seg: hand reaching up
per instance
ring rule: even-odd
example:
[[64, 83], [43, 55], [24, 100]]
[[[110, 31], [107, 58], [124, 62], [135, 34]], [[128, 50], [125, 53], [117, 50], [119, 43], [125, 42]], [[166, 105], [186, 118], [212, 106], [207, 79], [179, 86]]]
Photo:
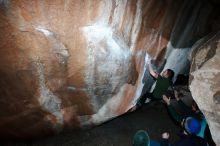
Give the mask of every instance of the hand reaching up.
[[169, 139], [170, 136], [168, 132], [164, 132], [162, 135], [162, 138], [165, 139]]
[[163, 95], [163, 99], [166, 104], [169, 105], [170, 105], [170, 103], [171, 97], [167, 97], [166, 95]]

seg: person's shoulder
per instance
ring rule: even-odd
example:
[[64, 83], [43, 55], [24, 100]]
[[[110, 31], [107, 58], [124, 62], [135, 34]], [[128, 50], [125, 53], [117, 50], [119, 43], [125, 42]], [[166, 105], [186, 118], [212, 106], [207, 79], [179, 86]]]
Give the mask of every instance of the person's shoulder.
[[162, 77], [159, 73], [157, 79], [158, 80], [164, 79], [166, 78]]

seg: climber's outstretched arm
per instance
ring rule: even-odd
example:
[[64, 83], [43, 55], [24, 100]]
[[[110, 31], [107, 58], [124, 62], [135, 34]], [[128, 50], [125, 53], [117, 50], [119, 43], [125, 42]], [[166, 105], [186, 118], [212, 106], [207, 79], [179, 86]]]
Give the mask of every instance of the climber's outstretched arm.
[[155, 71], [153, 69], [151, 65], [151, 63], [149, 63], [148, 67], [149, 65], [149, 71], [152, 76], [157, 79], [158, 77], [158, 73]]

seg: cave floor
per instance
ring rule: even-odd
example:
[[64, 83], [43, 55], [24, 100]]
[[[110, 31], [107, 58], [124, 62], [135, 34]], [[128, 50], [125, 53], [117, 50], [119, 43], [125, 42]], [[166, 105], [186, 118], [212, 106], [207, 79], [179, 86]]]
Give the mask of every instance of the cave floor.
[[127, 113], [92, 129], [84, 130], [76, 132], [77, 131], [65, 133], [51, 137], [37, 140], [29, 142], [7, 142], [2, 145], [9, 146], [15, 146], [13, 145], [22, 146], [56, 146], [54, 145], [61, 146], [132, 146], [132, 138], [136, 131], [141, 129], [148, 131], [149, 136], [153, 139], [159, 140], [161, 136], [162, 132], [167, 131], [169, 132], [171, 136], [170, 138], [171, 142], [177, 139], [177, 135], [180, 130], [179, 126], [175, 124], [173, 120], [170, 117], [166, 108], [166, 107], [162, 101], [157, 102], [147, 103], [141, 108], [129, 113]]

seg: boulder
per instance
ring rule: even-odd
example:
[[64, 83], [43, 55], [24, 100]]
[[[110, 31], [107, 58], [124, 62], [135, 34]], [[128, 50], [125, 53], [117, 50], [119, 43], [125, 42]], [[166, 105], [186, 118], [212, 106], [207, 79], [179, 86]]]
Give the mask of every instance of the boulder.
[[[186, 57], [189, 49], [195, 40], [209, 32], [211, 21], [216, 17], [209, 17], [212, 13], [212, 6], [206, 1], [194, 0], [179, 1], [173, 0], [122, 0], [90, 0], [88, 1], [76, 0], [0, 0], [0, 87], [0, 136], [14, 138], [30, 138], [58, 133], [62, 131], [82, 128], [99, 124], [123, 114], [136, 104], [137, 100], [141, 95], [144, 87], [144, 85], [151, 86], [150, 77], [146, 76], [148, 63], [150, 58], [155, 60], [156, 68], [163, 68], [167, 60], [167, 67], [174, 69], [176, 73], [180, 73], [186, 65], [187, 59]], [[200, 28], [198, 32], [196, 28]]]
[[220, 118], [220, 32], [219, 32], [215, 34], [204, 38], [194, 45], [193, 51], [191, 55], [192, 59], [191, 63], [190, 76], [190, 82], [189, 84], [192, 95], [194, 99], [197, 103], [199, 107], [204, 114], [207, 120], [214, 141], [215, 141], [216, 145], [220, 145], [220, 122], [219, 124]]

